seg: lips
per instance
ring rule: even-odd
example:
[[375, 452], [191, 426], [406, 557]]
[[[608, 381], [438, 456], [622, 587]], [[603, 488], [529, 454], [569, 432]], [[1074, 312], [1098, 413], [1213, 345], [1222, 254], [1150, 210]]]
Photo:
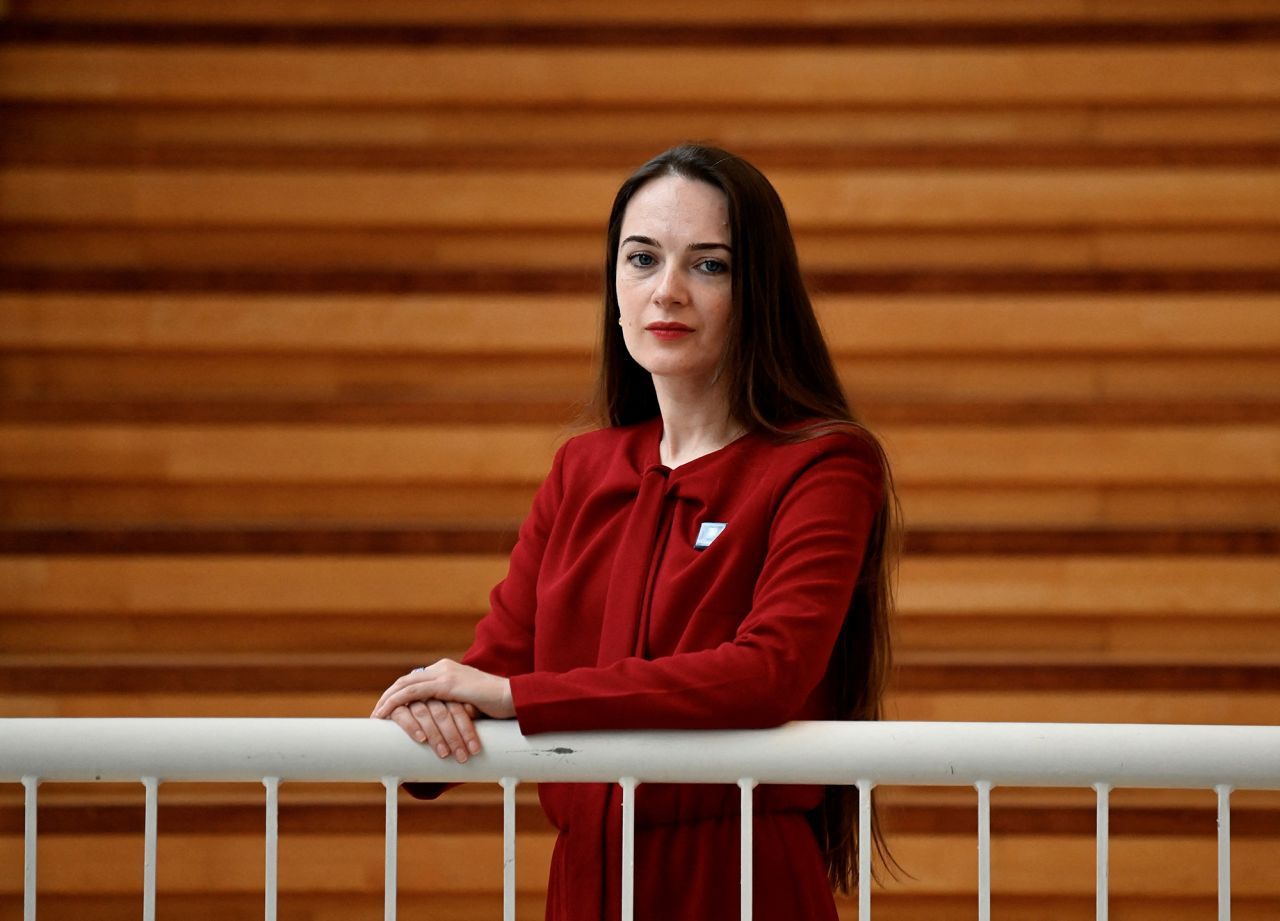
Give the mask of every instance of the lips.
[[693, 329], [681, 323], [675, 322], [654, 322], [644, 327], [660, 340], [671, 341], [681, 338], [693, 332]]

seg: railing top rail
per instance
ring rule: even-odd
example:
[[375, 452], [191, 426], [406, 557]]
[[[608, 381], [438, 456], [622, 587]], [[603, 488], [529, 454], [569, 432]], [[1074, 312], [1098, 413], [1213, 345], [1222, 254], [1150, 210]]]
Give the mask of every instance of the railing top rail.
[[529, 781], [609, 782], [628, 775], [642, 782], [727, 782], [746, 775], [762, 783], [851, 783], [865, 778], [883, 784], [969, 785], [982, 780], [996, 785], [1087, 786], [1098, 782], [1130, 787], [1280, 789], [1280, 726], [878, 722], [799, 722], [768, 730], [642, 731], [521, 735], [515, 722], [486, 721], [478, 724], [484, 751], [464, 765], [441, 760], [389, 722], [361, 719], [39, 719], [0, 719], [0, 782], [32, 777], [55, 781], [131, 781], [147, 775], [166, 781], [258, 781], [267, 776], [300, 781], [369, 781], [384, 778], [418, 781], [497, 781], [506, 775]]

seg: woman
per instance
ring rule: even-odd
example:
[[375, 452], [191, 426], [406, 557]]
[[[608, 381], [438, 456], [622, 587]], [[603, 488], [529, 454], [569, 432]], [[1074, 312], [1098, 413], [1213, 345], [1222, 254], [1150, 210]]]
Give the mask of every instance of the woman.
[[[518, 538], [507, 577], [491, 594], [491, 608], [461, 664], [445, 660], [403, 676], [384, 693], [372, 715], [390, 719], [441, 755], [463, 761], [480, 749], [472, 717], [516, 718], [523, 732], [656, 728], [758, 728], [798, 719], [877, 719], [889, 654], [891, 480], [882, 450], [849, 412], [802, 281], [785, 211], [774, 189], [753, 166], [719, 149], [685, 144], [641, 166], [616, 195], [608, 226], [603, 351], [596, 405], [603, 428], [572, 439], [559, 451]], [[738, 791], [736, 786], [640, 785], [636, 793], [635, 918], [738, 918]], [[834, 920], [831, 884], [847, 890], [856, 875], [856, 802], [847, 788], [771, 786], [756, 790], [754, 895], [757, 917]], [[559, 832], [552, 863], [546, 917], [562, 921], [619, 916], [620, 796], [616, 785], [541, 784], [541, 803]]]

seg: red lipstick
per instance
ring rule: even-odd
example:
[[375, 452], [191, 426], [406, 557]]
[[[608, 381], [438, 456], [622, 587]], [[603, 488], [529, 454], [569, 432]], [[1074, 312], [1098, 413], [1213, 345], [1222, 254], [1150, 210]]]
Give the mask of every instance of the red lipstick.
[[649, 323], [645, 328], [660, 340], [673, 341], [693, 332], [693, 329], [681, 323], [675, 322], [660, 322]]

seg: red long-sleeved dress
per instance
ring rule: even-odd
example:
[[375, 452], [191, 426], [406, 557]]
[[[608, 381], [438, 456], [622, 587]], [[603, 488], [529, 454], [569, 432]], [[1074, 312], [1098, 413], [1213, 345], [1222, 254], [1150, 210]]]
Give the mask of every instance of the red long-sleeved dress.
[[[559, 451], [514, 547], [508, 577], [491, 592], [491, 611], [480, 621], [465, 663], [509, 677], [521, 732], [643, 728], [758, 728], [798, 719], [835, 719], [823, 679], [833, 644], [845, 617], [872, 520], [881, 502], [881, 471], [870, 446], [852, 434], [832, 434], [794, 443], [779, 443], [758, 432], [672, 470], [659, 464], [660, 421], [601, 430], [572, 439]], [[739, 792], [735, 785], [640, 785], [636, 790], [635, 911], [636, 921], [714, 921], [739, 917]], [[552, 861], [546, 917], [551, 921], [596, 921], [620, 916], [620, 789], [615, 785], [541, 784], [541, 803], [559, 833]], [[805, 815], [821, 802], [821, 787], [761, 786], [755, 793], [754, 901], [756, 918], [833, 920], [837, 918], [819, 850]]]

